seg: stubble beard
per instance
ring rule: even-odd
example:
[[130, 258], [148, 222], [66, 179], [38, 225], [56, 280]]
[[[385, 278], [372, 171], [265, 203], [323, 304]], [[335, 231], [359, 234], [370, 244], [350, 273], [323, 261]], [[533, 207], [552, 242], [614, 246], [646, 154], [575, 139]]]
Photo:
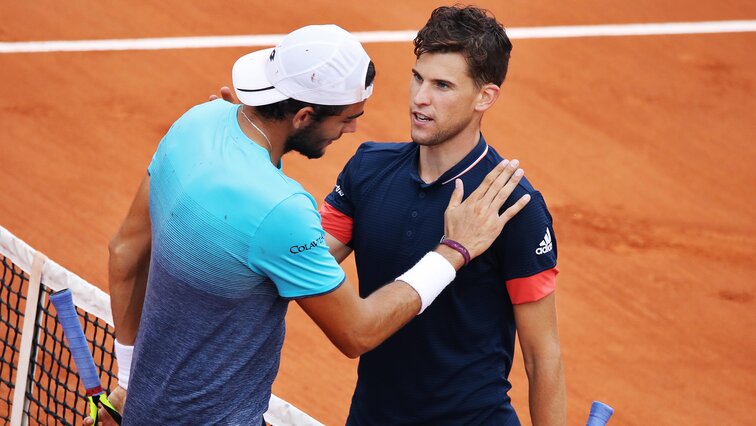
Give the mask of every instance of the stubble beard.
[[295, 151], [310, 159], [316, 159], [322, 157], [325, 153], [325, 147], [322, 143], [322, 136], [319, 128], [315, 122], [309, 126], [305, 128], [295, 132], [288, 136], [285, 142], [285, 152]]
[[423, 138], [411, 131], [411, 136], [414, 143], [423, 146], [438, 146], [460, 134], [464, 130], [468, 123], [461, 121], [456, 123], [451, 127], [439, 130], [432, 134]]

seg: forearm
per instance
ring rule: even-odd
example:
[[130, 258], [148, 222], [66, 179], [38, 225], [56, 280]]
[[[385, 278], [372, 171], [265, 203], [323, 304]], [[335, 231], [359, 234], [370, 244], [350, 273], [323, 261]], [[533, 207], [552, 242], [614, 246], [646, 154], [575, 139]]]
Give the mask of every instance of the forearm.
[[370, 350], [381, 343], [400, 328], [425, 309], [455, 277], [455, 273], [464, 265], [464, 258], [459, 252], [444, 245], [439, 245], [435, 250], [427, 255], [413, 267], [395, 281], [377, 290], [364, 300], [365, 307], [359, 311], [364, 318], [363, 322], [366, 326], [360, 332], [363, 342], [364, 351]]
[[374, 292], [367, 298], [362, 300], [359, 307], [354, 310], [354, 320], [349, 327], [344, 327], [344, 338], [341, 345], [336, 344], [349, 358], [355, 358], [375, 348], [416, 316], [421, 306], [420, 298], [415, 290], [404, 282], [395, 282], [384, 286]]
[[533, 426], [548, 425], [566, 425], [566, 397], [564, 373], [560, 355], [556, 354], [546, 359], [539, 360], [526, 368], [529, 381], [529, 406]]
[[109, 289], [111, 300], [111, 305], [116, 335], [119, 341], [123, 344], [132, 345], [135, 340], [140, 319], [144, 300], [149, 267], [150, 245], [141, 238], [124, 236], [119, 233], [111, 242], [109, 246]]
[[116, 336], [121, 344], [130, 345], [134, 343], [140, 318], [144, 298], [150, 258], [151, 246], [151, 223], [149, 213], [149, 174], [143, 180], [137, 192], [127, 215], [116, 234], [112, 239], [108, 247], [109, 251], [109, 289]]
[[566, 425], [565, 382], [561, 356], [556, 307], [556, 296], [553, 292], [538, 301], [514, 305], [514, 311], [522, 354], [529, 383], [529, 404], [532, 424], [536, 426], [543, 425]]
[[[334, 345], [348, 357], [355, 358], [374, 348], [421, 312], [422, 306], [428, 306], [437, 295], [453, 280], [455, 273], [463, 264], [463, 257], [455, 250], [442, 246], [437, 249], [435, 254], [427, 256], [411, 269], [414, 273], [415, 278], [403, 273], [401, 281], [395, 281], [380, 288], [364, 299], [359, 297], [348, 282], [343, 283], [338, 289], [326, 295], [296, 300], [299, 304], [324, 332]], [[414, 284], [407, 283], [414, 280]]]

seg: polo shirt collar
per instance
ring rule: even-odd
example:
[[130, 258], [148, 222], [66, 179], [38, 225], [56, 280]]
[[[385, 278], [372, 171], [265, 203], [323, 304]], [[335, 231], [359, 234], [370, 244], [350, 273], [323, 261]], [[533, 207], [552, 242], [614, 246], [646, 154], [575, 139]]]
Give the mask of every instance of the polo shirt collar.
[[489, 147], [481, 132], [479, 140], [475, 147], [459, 162], [441, 175], [436, 181], [430, 183], [426, 183], [419, 177], [419, 146], [416, 146], [414, 167], [411, 173], [411, 177], [421, 185], [421, 188], [428, 188], [437, 185], [441, 186], [452, 182], [456, 179], [461, 177], [466, 173], [473, 169], [477, 164], [485, 158], [488, 153]]

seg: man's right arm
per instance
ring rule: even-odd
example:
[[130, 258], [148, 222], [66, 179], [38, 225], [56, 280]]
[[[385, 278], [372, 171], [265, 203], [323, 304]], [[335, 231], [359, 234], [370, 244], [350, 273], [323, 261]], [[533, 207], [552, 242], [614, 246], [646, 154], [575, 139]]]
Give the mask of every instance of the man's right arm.
[[151, 252], [151, 226], [149, 212], [149, 187], [150, 179], [148, 174], [141, 183], [127, 215], [116, 234], [111, 240], [109, 246], [109, 287], [113, 317], [117, 339], [121, 344], [128, 345], [134, 344], [141, 315], [144, 299]]
[[[414, 287], [400, 279], [380, 288], [364, 299], [359, 296], [352, 285], [346, 280], [335, 290], [325, 295], [299, 299], [298, 303], [340, 351], [350, 358], [355, 358], [377, 346], [416, 316], [422, 305], [422, 298]], [[459, 253], [445, 246], [440, 246], [434, 251], [443, 257], [455, 271], [463, 266], [464, 259]]]
[[[395, 281], [382, 287], [363, 299], [355, 291], [351, 285], [344, 283], [332, 292], [322, 295], [297, 299], [298, 304], [317, 324], [336, 347], [349, 357], [357, 357], [377, 346], [403, 326], [432, 302], [435, 297], [454, 279], [455, 272], [463, 266], [465, 259], [461, 253], [451, 247], [440, 245], [422, 259], [412, 268]], [[483, 182], [463, 203], [462, 199], [463, 189], [460, 180], [453, 194], [445, 214], [445, 236], [462, 244], [473, 258], [482, 253], [488, 248], [506, 223], [528, 203], [529, 197], [525, 196], [499, 216], [499, 210], [518, 183], [522, 175], [522, 170], [515, 172], [517, 162], [508, 166], [500, 165], [489, 174]]]

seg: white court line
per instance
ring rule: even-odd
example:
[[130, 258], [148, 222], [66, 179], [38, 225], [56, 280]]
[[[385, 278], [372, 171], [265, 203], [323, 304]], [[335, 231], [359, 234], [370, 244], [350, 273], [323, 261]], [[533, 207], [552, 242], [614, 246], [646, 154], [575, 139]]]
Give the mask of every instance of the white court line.
[[[0, 53], [70, 52], [93, 51], [148, 50], [199, 48], [272, 46], [282, 39], [283, 34], [263, 35], [188, 37], [98, 40], [18, 42], [0, 42]], [[511, 39], [530, 39], [586, 37], [628, 36], [752, 32], [756, 31], [756, 20], [742, 20], [738, 21], [712, 21], [706, 22], [631, 24], [536, 27], [511, 28], [506, 31]], [[405, 42], [413, 40], [417, 32], [413, 30], [397, 31], [353, 32], [362, 43], [387, 42]]]

